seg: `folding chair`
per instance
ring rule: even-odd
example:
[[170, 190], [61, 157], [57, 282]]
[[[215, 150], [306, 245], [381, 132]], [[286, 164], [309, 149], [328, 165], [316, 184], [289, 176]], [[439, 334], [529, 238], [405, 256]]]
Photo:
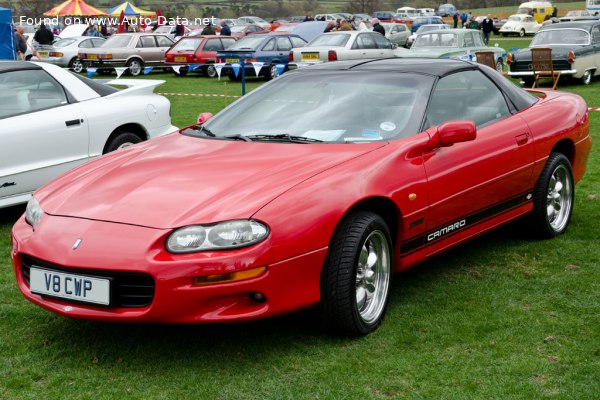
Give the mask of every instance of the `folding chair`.
[[[494, 69], [497, 69], [495, 55], [493, 51], [479, 51], [475, 53], [476, 57], [476, 62], [480, 64], [482, 64]], [[503, 71], [499, 71], [504, 75], [502, 76], [507, 76], [507, 73]]]
[[540, 78], [549, 78], [553, 80], [553, 85], [552, 89], [555, 91], [561, 74], [561, 72], [553, 70], [552, 55], [552, 48], [531, 48], [532, 62], [532, 68], [534, 75], [534, 82], [532, 88], [538, 87], [538, 82]]

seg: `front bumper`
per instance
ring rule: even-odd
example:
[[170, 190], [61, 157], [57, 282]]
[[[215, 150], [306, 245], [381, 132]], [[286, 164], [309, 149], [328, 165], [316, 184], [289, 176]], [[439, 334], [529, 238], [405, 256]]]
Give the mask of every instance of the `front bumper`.
[[[165, 239], [171, 231], [91, 220], [46, 215], [34, 233], [22, 216], [13, 228], [11, 257], [19, 289], [28, 300], [58, 314], [72, 318], [109, 321], [184, 323], [200, 323], [255, 320], [290, 312], [317, 304], [320, 296], [320, 274], [327, 248], [320, 249], [285, 260], [273, 260], [270, 239], [250, 247], [232, 251], [210, 252], [187, 254], [171, 254], [164, 250]], [[31, 293], [25, 273], [24, 261], [40, 260], [44, 267], [55, 266], [57, 270], [84, 271], [89, 274], [97, 271], [102, 274], [127, 273], [150, 276], [154, 283], [154, 291], [150, 305], [134, 307], [88, 305]], [[267, 266], [267, 271], [260, 276], [242, 281], [195, 286], [194, 277], [227, 273], [251, 269], [260, 266]], [[79, 238], [82, 244], [74, 250], [73, 245]]]

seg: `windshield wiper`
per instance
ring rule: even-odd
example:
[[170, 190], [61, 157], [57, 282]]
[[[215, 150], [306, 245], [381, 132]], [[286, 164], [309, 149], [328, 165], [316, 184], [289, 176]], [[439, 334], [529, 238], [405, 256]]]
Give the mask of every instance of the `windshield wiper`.
[[243, 141], [250, 142], [253, 140], [250, 138], [240, 134], [236, 134], [232, 135], [227, 135], [222, 137], [225, 139], [239, 140]]
[[198, 132], [203, 132], [205, 136], [212, 137], [217, 136], [208, 129], [203, 126], [199, 126], [197, 125], [186, 129], [181, 132], [183, 134], [196, 136]]
[[321, 143], [324, 141], [317, 139], [310, 138], [299, 136], [294, 136], [289, 134], [285, 134], [267, 135], [261, 134], [263, 135], [250, 135], [246, 137], [253, 140], [274, 141], [284, 142], [299, 143]]

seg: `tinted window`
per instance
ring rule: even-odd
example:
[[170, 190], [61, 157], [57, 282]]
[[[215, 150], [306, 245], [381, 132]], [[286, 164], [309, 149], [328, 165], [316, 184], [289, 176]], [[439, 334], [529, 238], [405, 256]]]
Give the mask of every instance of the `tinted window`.
[[275, 49], [275, 41], [276, 40], [272, 39], [267, 42], [267, 44], [261, 49], [264, 51], [274, 51]]
[[372, 37], [376, 44], [377, 48], [382, 49], [389, 49], [391, 48], [391, 44], [389, 40], [388, 40], [383, 36], [379, 34], [375, 34], [373, 35], [369, 35]]
[[88, 40], [84, 40], [81, 42], [80, 43], [78, 47], [83, 48], [90, 48], [94, 47], [92, 42], [91, 39], [86, 39]]
[[217, 51], [222, 50], [221, 45], [221, 43], [219, 39], [208, 39], [203, 49], [205, 51]]
[[287, 51], [291, 50], [292, 46], [290, 40], [286, 37], [278, 37], [277, 40], [277, 49], [280, 51]]
[[374, 39], [373, 40], [373, 35], [369, 34], [362, 34], [358, 35], [355, 43], [353, 47], [355, 49], [375, 49], [378, 47], [377, 46]]
[[293, 37], [293, 35], [290, 39], [294, 48], [303, 47], [308, 43], [302, 39], [298, 37]]

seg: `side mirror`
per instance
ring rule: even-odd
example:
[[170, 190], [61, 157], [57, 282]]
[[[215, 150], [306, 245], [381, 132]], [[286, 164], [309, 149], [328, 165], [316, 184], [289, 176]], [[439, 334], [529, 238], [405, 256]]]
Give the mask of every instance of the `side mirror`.
[[203, 112], [205, 113], [201, 113], [198, 115], [197, 124], [201, 125], [208, 121], [209, 119], [213, 117], [213, 114], [209, 112]]
[[474, 122], [470, 121], [449, 121], [438, 127], [436, 132], [431, 136], [431, 148], [449, 147], [457, 143], [465, 142], [474, 140], [476, 137], [476, 127]]

